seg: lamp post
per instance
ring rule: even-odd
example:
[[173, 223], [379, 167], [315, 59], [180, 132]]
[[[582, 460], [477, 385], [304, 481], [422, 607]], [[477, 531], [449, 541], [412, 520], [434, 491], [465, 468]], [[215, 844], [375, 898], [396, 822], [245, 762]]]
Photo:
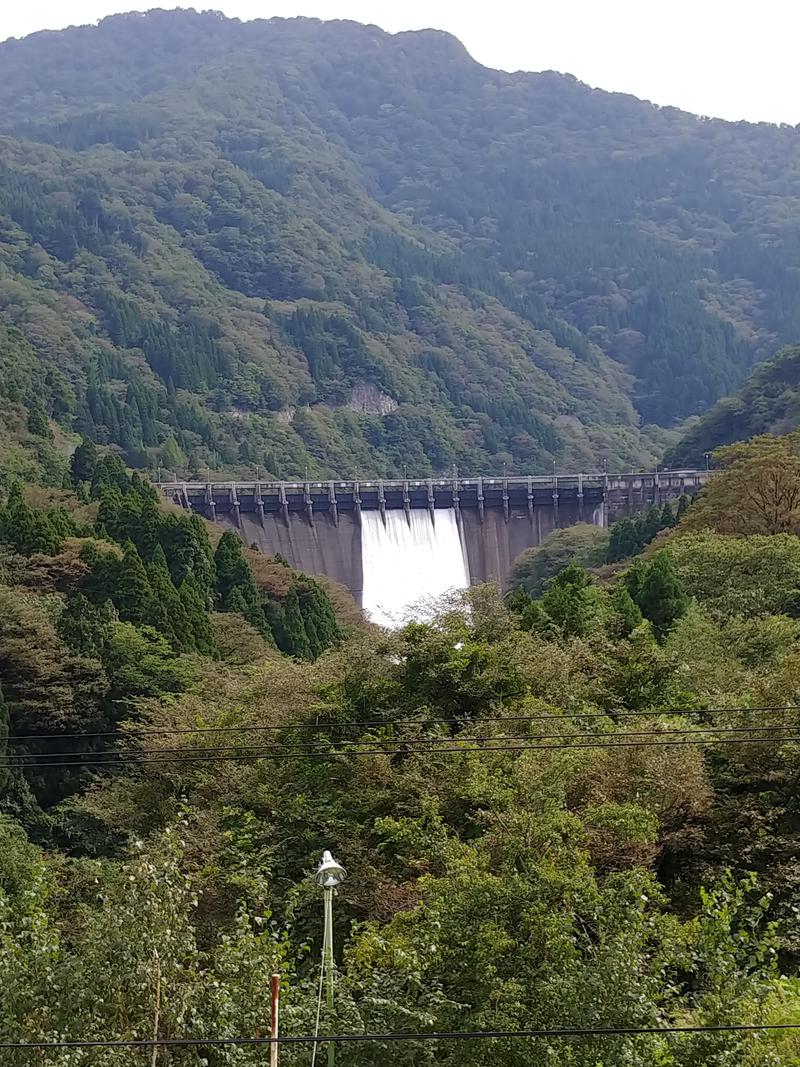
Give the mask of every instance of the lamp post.
[[[334, 958], [333, 935], [333, 898], [335, 890], [347, 876], [344, 868], [334, 860], [330, 851], [325, 850], [315, 876], [315, 882], [323, 889], [324, 899], [324, 931], [322, 961], [322, 969], [326, 976], [326, 999], [329, 1016], [332, 1016], [334, 1000]], [[327, 1044], [327, 1067], [334, 1067], [335, 1055], [335, 1045], [330, 1040]]]

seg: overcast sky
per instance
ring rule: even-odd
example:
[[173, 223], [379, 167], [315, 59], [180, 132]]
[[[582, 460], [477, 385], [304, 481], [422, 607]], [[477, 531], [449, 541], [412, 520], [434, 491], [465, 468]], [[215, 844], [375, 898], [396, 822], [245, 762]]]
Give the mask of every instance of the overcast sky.
[[661, 104], [672, 104], [697, 113], [735, 119], [800, 124], [800, 94], [797, 75], [797, 51], [800, 38], [800, 3], [796, 0], [507, 0], [379, 0], [212, 0], [192, 4], [163, 0], [63, 0], [0, 0], [0, 39], [46, 29], [89, 23], [114, 12], [176, 6], [213, 7], [240, 19], [303, 15], [328, 19], [343, 18], [375, 23], [390, 31], [431, 27], [448, 30], [460, 38], [475, 58], [488, 66], [509, 70], [557, 70], [571, 73], [594, 86], [633, 93]]

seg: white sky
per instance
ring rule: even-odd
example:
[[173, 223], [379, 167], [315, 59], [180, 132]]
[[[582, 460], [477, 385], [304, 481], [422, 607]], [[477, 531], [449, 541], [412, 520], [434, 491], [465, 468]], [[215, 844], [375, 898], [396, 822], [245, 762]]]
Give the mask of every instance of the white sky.
[[[431, 27], [448, 30], [460, 38], [475, 58], [488, 66], [509, 70], [557, 70], [571, 73], [594, 86], [621, 91], [702, 114], [755, 121], [800, 123], [800, 94], [796, 70], [800, 28], [800, 0], [586, 0], [389, 0], [209, 0], [190, 3], [162, 0], [160, 6], [213, 7], [240, 19], [303, 15], [327, 19], [346, 18], [377, 24], [390, 31]], [[115, 12], [159, 6], [155, 0], [0, 0], [0, 39], [46, 29], [88, 23]]]

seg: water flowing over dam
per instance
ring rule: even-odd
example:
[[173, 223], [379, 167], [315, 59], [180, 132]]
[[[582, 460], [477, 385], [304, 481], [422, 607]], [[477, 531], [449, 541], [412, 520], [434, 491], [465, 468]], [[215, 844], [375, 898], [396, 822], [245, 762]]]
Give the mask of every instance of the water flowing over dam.
[[686, 494], [694, 495], [708, 478], [708, 472], [690, 470], [648, 474], [419, 480], [274, 483], [165, 483], [161, 488], [173, 502], [236, 529], [244, 541], [268, 555], [281, 554], [295, 569], [330, 577], [348, 588], [372, 620], [389, 626], [403, 622], [414, 604], [434, 600], [446, 592], [493, 580], [503, 586], [518, 554], [540, 543], [552, 530], [584, 521], [601, 526], [620, 517]]
[[471, 584], [468, 566], [457, 515], [453, 509], [437, 509], [433, 515], [426, 510], [411, 511], [407, 517], [403, 510], [387, 511], [384, 516], [378, 511], [366, 511], [362, 514], [361, 535], [361, 555], [363, 579], [362, 606], [370, 620], [386, 626], [401, 625], [413, 607], [435, 599], [452, 590], [463, 590]]

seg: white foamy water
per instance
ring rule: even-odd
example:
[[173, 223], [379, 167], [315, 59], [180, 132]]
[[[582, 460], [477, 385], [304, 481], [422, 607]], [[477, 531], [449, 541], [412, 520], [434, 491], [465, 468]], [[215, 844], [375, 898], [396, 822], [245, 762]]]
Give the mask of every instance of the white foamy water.
[[470, 585], [467, 562], [460, 535], [456, 512], [452, 509], [444, 508], [435, 510], [435, 522], [427, 509], [410, 510], [408, 518], [404, 510], [387, 509], [385, 519], [378, 510], [363, 510], [361, 516], [361, 540], [363, 579], [363, 607], [370, 621], [389, 627], [401, 625], [414, 613], [410, 610], [420, 602], [436, 598], [450, 591], [465, 589]]

